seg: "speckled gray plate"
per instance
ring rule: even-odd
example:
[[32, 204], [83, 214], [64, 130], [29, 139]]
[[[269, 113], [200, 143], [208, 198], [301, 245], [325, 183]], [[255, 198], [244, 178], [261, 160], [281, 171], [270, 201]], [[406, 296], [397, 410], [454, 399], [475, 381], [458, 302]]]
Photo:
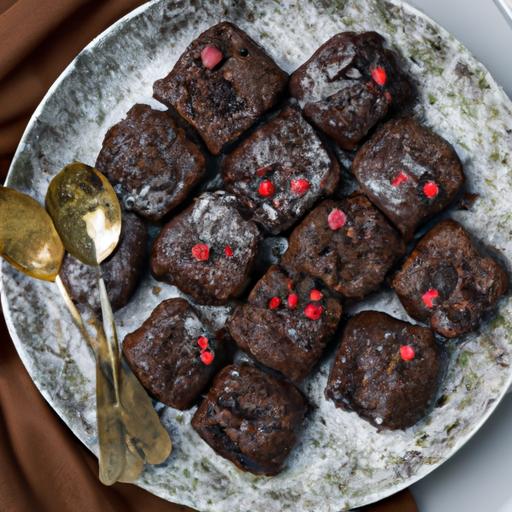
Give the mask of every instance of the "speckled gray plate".
[[[19, 147], [8, 177], [8, 185], [26, 191], [42, 202], [49, 180], [63, 165], [75, 159], [93, 164], [106, 130], [136, 102], [155, 102], [150, 99], [153, 81], [166, 74], [188, 43], [207, 26], [227, 17], [260, 41], [284, 69], [291, 71], [331, 35], [344, 30], [378, 30], [402, 53], [419, 85], [420, 99], [415, 114], [454, 144], [464, 163], [470, 190], [481, 195], [471, 210], [451, 213], [483, 241], [497, 248], [509, 264], [512, 260], [512, 175], [508, 167], [512, 158], [512, 112], [510, 102], [483, 67], [448, 33], [406, 4], [374, 0], [277, 2], [272, 0], [174, 2], [159, 0], [147, 3], [97, 38], [76, 58], [50, 90], [33, 117]], [[138, 484], [163, 498], [205, 511], [226, 512], [267, 511], [334, 512], [375, 501], [412, 484], [446, 460], [480, 428], [504, 394], [512, 378], [510, 363], [512, 340], [511, 300], [501, 302], [497, 317], [450, 349], [452, 361], [442, 390], [443, 400], [425, 420], [404, 432], [379, 432], [354, 414], [341, 412], [322, 397], [330, 361], [325, 361], [318, 372], [303, 385], [307, 395], [318, 406], [309, 419], [301, 441], [289, 459], [287, 470], [275, 478], [260, 478], [242, 473], [217, 455], [191, 430], [189, 423], [193, 411], [183, 413], [158, 405], [159, 411], [175, 442], [174, 454], [166, 464], [146, 470]], [[54, 285], [32, 281], [4, 265], [2, 269], [2, 302], [11, 334], [23, 361], [42, 394], [84, 444], [97, 454], [95, 424], [93, 359], [69, 319]], [[159, 301], [178, 293], [174, 287], [155, 283], [148, 274], [133, 301], [116, 315], [122, 335], [137, 327]], [[361, 305], [358, 309], [377, 308], [407, 319], [395, 296], [384, 293]], [[227, 312], [221, 308], [205, 308], [212, 317], [221, 324]]]

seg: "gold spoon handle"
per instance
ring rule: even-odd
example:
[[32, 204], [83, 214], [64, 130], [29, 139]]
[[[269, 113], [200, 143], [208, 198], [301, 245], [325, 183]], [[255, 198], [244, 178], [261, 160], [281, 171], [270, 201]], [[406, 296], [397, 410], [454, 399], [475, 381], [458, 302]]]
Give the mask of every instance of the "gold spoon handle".
[[125, 442], [127, 447], [125, 450], [125, 460], [124, 469], [120, 476], [119, 475], [118, 481], [125, 483], [132, 483], [138, 479], [144, 468], [144, 460], [133, 446], [130, 438], [126, 435]]
[[101, 276], [101, 270], [98, 266], [98, 284], [100, 292], [100, 300], [102, 308], [104, 331], [110, 330], [110, 341], [108, 345], [111, 355], [112, 366], [118, 373], [113, 373], [114, 389], [118, 390], [118, 402], [121, 408], [120, 412], [126, 431], [133, 443], [144, 455], [145, 460], [150, 464], [158, 464], [164, 462], [172, 452], [172, 443], [168, 433], [163, 426], [154, 408], [150, 398], [136, 377], [126, 363], [120, 357], [117, 331], [110, 303], [103, 278]]
[[124, 441], [125, 433], [118, 403], [115, 398], [115, 394], [108, 373], [109, 361], [107, 343], [102, 329], [95, 323], [97, 339], [90, 336], [85, 326], [81, 315], [72, 300], [59, 275], [54, 279], [75, 324], [84, 338], [93, 350], [96, 360], [96, 395], [97, 425], [99, 449], [99, 477], [101, 482], [106, 485], [111, 485], [117, 481], [126, 473], [135, 474], [138, 469], [132, 468], [126, 468], [126, 463], [131, 464], [134, 458], [126, 457], [127, 448]]
[[98, 344], [89, 334], [84, 324], [82, 317], [80, 313], [73, 302], [66, 288], [59, 275], [56, 276], [55, 282], [63, 299], [68, 310], [71, 315], [74, 322], [77, 327], [82, 335], [91, 347], [96, 355], [98, 352]]
[[145, 461], [150, 464], [159, 464], [164, 462], [169, 456], [172, 450], [172, 444], [169, 434], [162, 424], [158, 415], [153, 406], [152, 400], [129, 367], [125, 360], [121, 357], [121, 397], [123, 422], [127, 432], [138, 451], [143, 453]]
[[104, 371], [99, 363], [96, 364], [96, 393], [97, 415], [97, 423], [99, 450], [99, 479], [105, 485], [111, 485], [118, 481], [125, 470], [125, 453], [127, 450], [124, 439], [125, 437], [125, 430], [120, 415], [119, 409], [116, 405], [112, 384], [104, 375]]
[[105, 284], [101, 274], [101, 270], [99, 266], [97, 267], [98, 277], [98, 283], [103, 323], [103, 329], [107, 337], [109, 354], [112, 371], [112, 375], [116, 401], [120, 406], [121, 402], [120, 396], [119, 373], [120, 364], [119, 345], [117, 331], [110, 302], [107, 293]]
[[[98, 360], [98, 366], [103, 370], [96, 374], [102, 379], [97, 381], [98, 427], [100, 446], [100, 478], [107, 486], [110, 474], [110, 481], [115, 473], [113, 468], [118, 466], [114, 461], [119, 460], [106, 449], [103, 452], [104, 468], [102, 472], [101, 441], [109, 439], [118, 431], [118, 427], [112, 425], [111, 417], [115, 414], [123, 424], [123, 434], [131, 439], [131, 445], [129, 444], [124, 456], [126, 461], [121, 478], [125, 481], [133, 481], [139, 476], [142, 469], [140, 458], [134, 453], [133, 444], [144, 454], [144, 459], [150, 464], [159, 464], [165, 461], [172, 451], [172, 444], [169, 434], [163, 426], [150, 398], [125, 361], [118, 358], [120, 371], [120, 401], [116, 400], [113, 388], [114, 374], [110, 369], [110, 356], [111, 344], [107, 342], [104, 330], [96, 324], [98, 341], [92, 339], [84, 326], [82, 318], [71, 299], [64, 285], [58, 275], [56, 282], [75, 322], [87, 341], [95, 350]], [[103, 300], [107, 301], [107, 308], [110, 312], [111, 324], [114, 334], [115, 351], [119, 355], [115, 323], [103, 280], [101, 279], [104, 291]], [[112, 449], [115, 454], [115, 449], [119, 444], [119, 439], [112, 439]], [[102, 404], [109, 404], [114, 411], [106, 411]]]

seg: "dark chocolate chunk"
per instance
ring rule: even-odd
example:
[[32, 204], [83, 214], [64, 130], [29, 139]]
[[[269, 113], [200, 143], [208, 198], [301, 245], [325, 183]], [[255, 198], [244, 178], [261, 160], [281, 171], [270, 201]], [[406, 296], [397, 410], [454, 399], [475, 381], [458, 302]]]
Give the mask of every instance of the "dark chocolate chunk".
[[121, 197], [124, 207], [152, 221], [158, 221], [173, 209], [184, 201], [205, 174], [205, 158], [198, 146], [187, 138], [183, 129], [178, 127], [168, 112], [156, 110], [147, 105], [137, 104], [127, 113], [127, 117], [109, 129], [104, 139], [102, 148], [96, 162], [96, 167], [107, 177]]
[[126, 336], [123, 343], [123, 352], [132, 370], [149, 393], [163, 403], [177, 409], [188, 409], [193, 405], [216, 373], [226, 363], [226, 349], [224, 341], [215, 337], [201, 320], [196, 310], [184, 299], [175, 298], [164, 301], [155, 308], [148, 319], [135, 331]]
[[361, 139], [365, 137], [369, 130], [386, 116], [389, 112], [402, 106], [412, 96], [412, 87], [408, 78], [401, 70], [395, 53], [384, 48], [385, 38], [374, 32], [359, 33], [345, 32], [334, 36], [321, 46], [306, 63], [299, 67], [292, 75], [290, 81], [290, 93], [298, 99], [307, 118], [322, 131], [331, 137], [344, 149], [354, 149]]
[[283, 266], [303, 272], [321, 280], [334, 291], [351, 298], [361, 298], [375, 290], [382, 284], [387, 273], [405, 250], [404, 245], [399, 235], [382, 214], [362, 195], [354, 195], [340, 201], [326, 200], [313, 210], [292, 233], [289, 240], [289, 247], [282, 260]]
[[394, 278], [392, 284], [406, 310], [413, 318], [430, 324], [433, 330], [445, 337], [452, 338], [476, 329], [481, 322], [484, 315], [495, 307], [500, 297], [504, 295], [508, 288], [508, 276], [504, 268], [493, 258], [482, 255], [472, 242], [471, 238], [461, 225], [452, 220], [445, 220], [436, 225], [422, 238]]
[[279, 68], [265, 51], [243, 31], [229, 22], [222, 22], [208, 29], [190, 44], [169, 74], [154, 84], [154, 97], [163, 103], [173, 108], [198, 131], [212, 154], [219, 154], [225, 145], [234, 141], [264, 113], [276, 104], [286, 87], [288, 75]]
[[305, 120], [298, 109], [293, 107], [286, 107], [274, 118], [260, 127], [238, 147], [227, 156], [223, 164], [223, 178], [227, 189], [238, 197], [242, 205], [252, 213], [254, 219], [273, 234], [278, 234], [288, 228], [299, 219], [322, 197], [333, 193], [339, 181], [340, 170], [337, 162], [328, 151], [313, 129]]
[[227, 459], [241, 469], [259, 475], [275, 475], [281, 471], [286, 458], [296, 443], [299, 431], [307, 410], [307, 406], [304, 395], [292, 384], [246, 364], [229, 366], [223, 369], [215, 379], [212, 387], [192, 419], [192, 426], [205, 441], [221, 456]]
[[424, 417], [435, 398], [442, 370], [442, 353], [430, 329], [401, 321], [381, 312], [365, 311], [350, 319], [345, 328], [338, 348], [325, 391], [326, 398], [331, 399], [337, 407], [350, 411], [354, 411], [379, 429], [405, 429], [413, 425]]
[[395, 225], [407, 240], [411, 238], [416, 228], [449, 205], [462, 187], [465, 179], [461, 163], [455, 151], [448, 142], [411, 118], [388, 121], [358, 152], [353, 163], [352, 170], [363, 191], [369, 198]]
[[151, 258], [152, 273], [156, 278], [177, 286], [196, 301], [203, 304], [222, 304], [242, 293], [248, 281], [260, 240], [259, 230], [253, 222], [243, 219], [237, 209], [237, 203], [234, 196], [221, 192], [201, 194], [194, 203], [164, 226], [154, 243]]
[[329, 290], [309, 276], [289, 274], [276, 266], [272, 266], [254, 287], [245, 304], [238, 306], [227, 325], [229, 332], [241, 349], [249, 353], [257, 360], [268, 367], [279, 371], [294, 381], [299, 381], [308, 375], [320, 358], [327, 343], [334, 334], [342, 313], [342, 308], [338, 300], [334, 298]]
[[[147, 230], [145, 224], [134, 213], [123, 212], [122, 219], [122, 229], [119, 243], [113, 254], [101, 264], [102, 273], [111, 305], [114, 311], [124, 307], [129, 301], [136, 289], [144, 268], [146, 258]], [[65, 286], [73, 300], [80, 306], [87, 306], [92, 308], [95, 313], [99, 313], [101, 309], [97, 285], [96, 270], [92, 267], [84, 264], [69, 254], [66, 254], [61, 268], [60, 275]]]

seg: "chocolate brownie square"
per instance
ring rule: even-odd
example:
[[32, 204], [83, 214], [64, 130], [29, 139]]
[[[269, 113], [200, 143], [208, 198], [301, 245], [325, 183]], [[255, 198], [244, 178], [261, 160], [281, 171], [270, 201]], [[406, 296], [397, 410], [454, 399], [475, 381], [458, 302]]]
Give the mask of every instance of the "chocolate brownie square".
[[309, 120], [346, 150], [354, 149], [370, 130], [392, 110], [399, 108], [411, 97], [413, 89], [408, 78], [400, 68], [396, 53], [384, 47], [385, 39], [375, 32], [356, 33], [352, 32], [344, 32], [334, 36], [321, 46], [306, 63], [299, 67], [292, 75], [290, 81], [290, 94], [298, 99], [306, 116]]
[[413, 425], [424, 417], [436, 396], [443, 365], [442, 353], [430, 329], [405, 322], [392, 317], [384, 313], [373, 311], [364, 311], [350, 319], [345, 328], [330, 374], [325, 392], [326, 398], [332, 400], [338, 408], [354, 412], [380, 429], [405, 429]]
[[125, 337], [122, 348], [127, 361], [136, 376], [151, 395], [166, 405], [181, 410], [191, 408], [215, 374], [226, 362], [226, 346], [223, 340], [215, 337], [199, 317], [197, 311], [183, 298], [173, 298], [160, 303], [153, 311], [148, 319], [136, 330]]
[[164, 226], [153, 244], [151, 259], [151, 271], [156, 278], [175, 285], [200, 304], [222, 304], [239, 295], [247, 285], [260, 240], [260, 234], [257, 227], [252, 221], [244, 219], [238, 211], [235, 197], [224, 192], [219, 191], [214, 193], [204, 193], [189, 207]]
[[[110, 257], [101, 264], [101, 270], [113, 311], [123, 308], [129, 301], [136, 289], [145, 265], [147, 249], [147, 230], [144, 222], [133, 213], [123, 212], [122, 217], [122, 228], [119, 242], [115, 250]], [[60, 273], [60, 277], [73, 300], [80, 306], [88, 306], [97, 314], [101, 312], [97, 283], [96, 270], [92, 267], [84, 264], [69, 254], [65, 255]]]
[[152, 109], [149, 105], [137, 104], [131, 108], [124, 119], [109, 129], [104, 139], [102, 148], [96, 162], [96, 167], [107, 177], [121, 197], [124, 207], [151, 221], [158, 221], [173, 209], [184, 201], [205, 174], [205, 158], [198, 146], [188, 139], [183, 129], [179, 128], [168, 112]]
[[276, 104], [286, 87], [288, 78], [287, 74], [281, 70], [267, 53], [241, 29], [229, 22], [222, 22], [210, 28], [191, 43], [179, 59], [172, 70], [166, 77], [155, 82], [154, 87], [154, 98], [173, 108], [198, 131], [212, 154], [219, 154], [225, 145], [234, 141], [264, 113]]
[[278, 234], [292, 225], [300, 218], [323, 196], [331, 194], [339, 183], [340, 171], [338, 163], [331, 155], [311, 126], [304, 119], [299, 109], [290, 106], [285, 108], [275, 117], [260, 127], [236, 149], [225, 158], [222, 168], [223, 178], [226, 188], [237, 196], [244, 207], [251, 211], [254, 219], [271, 233]]
[[292, 384], [251, 366], [245, 364], [227, 366], [217, 376], [207, 396], [197, 410], [192, 420], [192, 426], [207, 444], [221, 456], [227, 459], [241, 469], [255, 474], [272, 476], [277, 474], [282, 470], [284, 461], [297, 441], [298, 434], [307, 410], [306, 400], [300, 391]]
[[342, 308], [340, 304], [325, 287], [309, 276], [289, 274], [277, 266], [272, 266], [254, 287], [250, 294], [246, 303], [238, 306], [227, 324], [228, 331], [241, 349], [249, 353], [257, 360], [268, 367], [279, 371], [293, 381], [298, 382], [307, 376], [320, 358], [327, 343], [333, 336], [342, 314]]
[[396, 226], [406, 239], [410, 239], [417, 227], [444, 209], [455, 197], [462, 187], [465, 180], [462, 165], [455, 151], [447, 141], [411, 118], [393, 120], [385, 124], [357, 153], [353, 163], [352, 170], [363, 191], [369, 198]]
[[485, 313], [494, 308], [500, 297], [504, 295], [508, 288], [508, 276], [504, 268], [494, 259], [483, 255], [473, 243], [471, 238], [460, 224], [452, 220], [445, 220], [435, 226], [419, 242], [392, 281], [392, 285], [406, 310], [413, 318], [430, 324], [433, 330], [445, 337], [452, 338], [473, 330], [479, 326]]
[[362, 194], [355, 194], [342, 200], [326, 200], [317, 207], [295, 228], [289, 239], [289, 247], [282, 260], [283, 266], [308, 274], [323, 281], [328, 287], [348, 298], [361, 298], [377, 289], [383, 282], [387, 273], [405, 250], [404, 244], [398, 233], [381, 213]]

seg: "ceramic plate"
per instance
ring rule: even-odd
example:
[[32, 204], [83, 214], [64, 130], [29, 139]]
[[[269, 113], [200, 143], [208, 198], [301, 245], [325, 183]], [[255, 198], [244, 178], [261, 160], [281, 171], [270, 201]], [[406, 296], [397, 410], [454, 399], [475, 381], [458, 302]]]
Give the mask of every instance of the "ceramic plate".
[[[453, 144], [464, 164], [470, 191], [480, 195], [471, 210], [449, 212], [476, 236], [499, 251], [510, 268], [512, 260], [512, 173], [508, 172], [512, 159], [512, 112], [510, 102], [486, 71], [456, 39], [406, 3], [373, 0], [229, 1], [198, 0], [183, 2], [159, 0], [147, 3], [102, 34], [78, 56], [49, 91], [30, 122], [11, 167], [7, 184], [43, 200], [50, 179], [65, 164], [76, 159], [93, 165], [106, 130], [122, 118], [134, 102], [146, 102], [163, 109], [151, 98], [153, 81], [167, 74], [190, 41], [207, 27], [225, 18], [233, 21], [263, 45], [282, 67], [290, 72], [309, 57], [327, 38], [343, 30], [377, 30], [403, 54], [420, 91], [414, 114]], [[329, 356], [302, 388], [316, 407], [306, 424], [301, 441], [288, 460], [287, 469], [274, 479], [242, 473], [216, 454], [191, 430], [190, 419], [195, 411], [181, 412], [157, 404], [160, 416], [173, 437], [175, 449], [167, 464], [147, 469], [137, 484], [162, 497], [203, 511], [226, 512], [266, 511], [335, 512], [373, 502], [414, 483], [445, 461], [475, 433], [492, 412], [511, 382], [512, 322], [510, 314], [512, 303], [509, 297], [501, 302], [497, 316], [475, 333], [449, 346], [451, 362], [438, 405], [425, 420], [404, 432], [379, 432], [354, 414], [340, 411], [322, 397], [330, 361]], [[9, 328], [22, 360], [45, 398], [86, 446], [97, 454], [94, 397], [94, 359], [72, 324], [54, 285], [30, 280], [4, 264], [2, 268], [2, 301]], [[153, 281], [148, 274], [130, 305], [116, 314], [121, 336], [137, 327], [159, 302], [178, 293], [174, 287]], [[385, 292], [360, 305], [359, 309], [377, 308], [403, 318], [407, 317], [394, 295]], [[226, 318], [227, 308], [205, 308], [219, 324]]]

